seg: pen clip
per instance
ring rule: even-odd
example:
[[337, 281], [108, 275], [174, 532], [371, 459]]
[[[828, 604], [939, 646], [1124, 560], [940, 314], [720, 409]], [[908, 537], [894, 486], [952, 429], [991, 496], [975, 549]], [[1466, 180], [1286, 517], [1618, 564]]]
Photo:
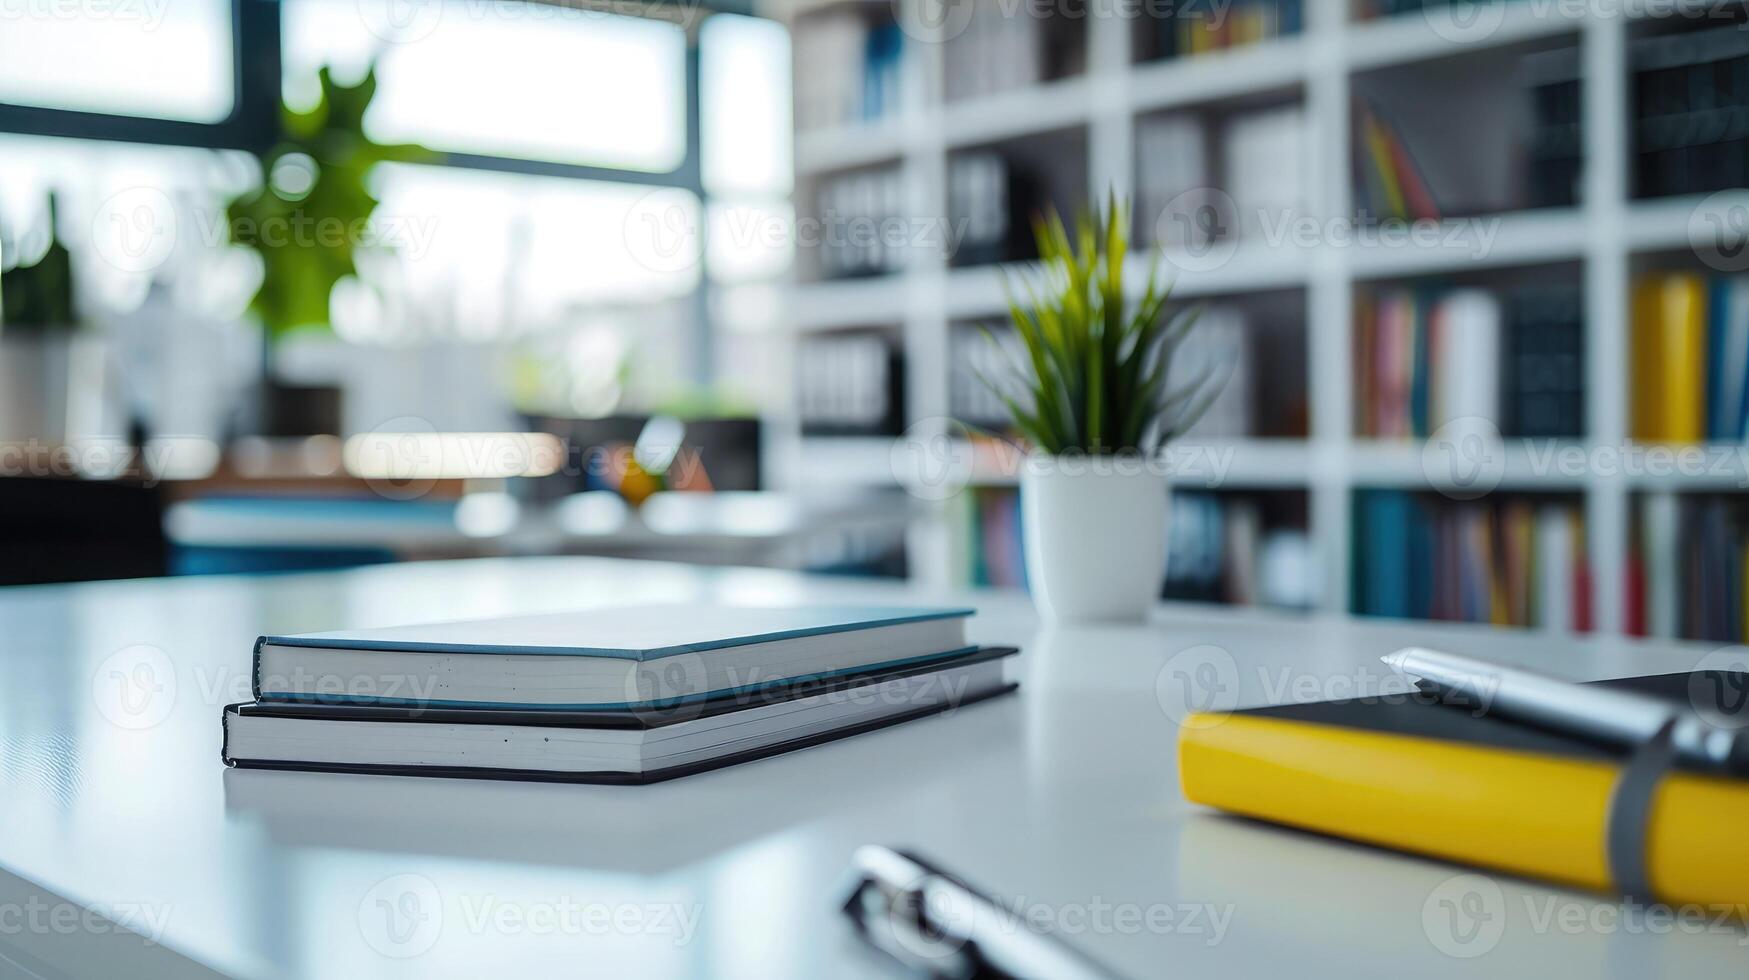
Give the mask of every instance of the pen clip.
[[956, 980], [978, 980], [1007, 976], [992, 970], [969, 937], [954, 930], [932, 913], [928, 896], [932, 885], [947, 884], [963, 887], [949, 875], [914, 854], [871, 845], [859, 848], [853, 859], [851, 888], [842, 907], [863, 939], [910, 970], [926, 976]]

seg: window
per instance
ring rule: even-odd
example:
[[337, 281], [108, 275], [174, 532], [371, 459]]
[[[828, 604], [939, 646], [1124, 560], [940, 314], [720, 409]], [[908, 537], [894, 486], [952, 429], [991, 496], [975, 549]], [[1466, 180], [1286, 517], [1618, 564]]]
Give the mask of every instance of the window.
[[790, 96], [790, 54], [787, 30], [774, 22], [742, 16], [716, 15], [705, 22], [701, 34], [701, 88], [703, 127], [703, 179], [706, 190], [715, 195], [749, 194], [784, 195], [793, 187]]
[[[650, 301], [687, 294], [699, 281], [697, 242], [668, 236], [672, 229], [696, 221], [698, 198], [682, 190], [431, 166], [383, 165], [373, 178], [380, 204], [373, 218], [381, 240], [395, 246], [392, 258], [363, 270], [392, 303], [420, 302], [421, 308], [383, 310], [382, 324], [418, 323], [426, 336], [452, 334], [461, 339], [480, 340], [539, 331], [566, 323], [579, 309]], [[336, 326], [354, 339], [386, 339], [373, 324], [337, 322]]]
[[56, 0], [13, 0], [0, 6], [0, 102], [13, 104], [206, 123], [220, 122], [231, 114], [236, 100], [233, 61], [231, 0], [177, 0], [170, 2], [67, 3]]
[[794, 256], [794, 213], [787, 197], [793, 186], [790, 98], [789, 40], [786, 30], [776, 23], [749, 17], [718, 15], [707, 20], [701, 34], [702, 163], [704, 188], [717, 198], [710, 204], [707, 263], [713, 281], [739, 283], [776, 278], [788, 271]]
[[328, 64], [343, 82], [358, 79], [376, 55], [379, 89], [366, 120], [367, 133], [378, 142], [416, 142], [443, 151], [659, 172], [675, 170], [685, 156], [685, 32], [667, 23], [570, 9], [542, 3], [485, 3], [455, 0], [409, 5], [403, 0], [285, 0], [282, 17], [284, 86], [287, 103], [306, 106], [313, 100], [318, 69]]
[[189, 313], [234, 316], [242, 311], [254, 286], [248, 264], [227, 247], [223, 203], [253, 188], [259, 172], [253, 160], [241, 152], [0, 134], [0, 240], [28, 256], [31, 242], [47, 243], [47, 195], [58, 194], [58, 235], [74, 254], [78, 305], [88, 316], [129, 311], [139, 304], [154, 281], [179, 285], [179, 302], [194, 304]]

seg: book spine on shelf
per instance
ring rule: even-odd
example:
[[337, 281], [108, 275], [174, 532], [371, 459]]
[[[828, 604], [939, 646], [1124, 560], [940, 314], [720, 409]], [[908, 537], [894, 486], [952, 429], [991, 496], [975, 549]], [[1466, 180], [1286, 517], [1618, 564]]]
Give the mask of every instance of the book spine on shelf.
[[1736, 24], [1696, 31], [1635, 37], [1628, 54], [1632, 73], [1630, 119], [1636, 197], [1653, 197], [1708, 193], [1742, 186], [1749, 181], [1749, 121], [1743, 117], [1742, 107], [1749, 102], [1749, 37]]
[[1566, 632], [1589, 629], [1589, 606], [1580, 597], [1589, 590], [1589, 573], [1582, 556], [1582, 519], [1577, 505], [1568, 501], [1547, 502], [1524, 497], [1457, 502], [1395, 489], [1362, 489], [1355, 494], [1353, 612], [1369, 616], [1462, 621]]

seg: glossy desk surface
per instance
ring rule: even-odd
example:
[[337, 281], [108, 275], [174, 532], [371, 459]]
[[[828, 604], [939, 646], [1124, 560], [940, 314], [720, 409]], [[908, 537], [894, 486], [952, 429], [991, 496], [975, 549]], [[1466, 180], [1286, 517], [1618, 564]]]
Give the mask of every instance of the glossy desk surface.
[[[549, 976], [805, 978], [896, 975], [852, 937], [835, 908], [850, 852], [865, 841], [910, 845], [1056, 926], [1126, 976], [1222, 977], [1581, 976], [1743, 976], [1749, 941], [1734, 928], [1653, 928], [1588, 895], [1505, 878], [1478, 881], [1451, 867], [1222, 817], [1187, 804], [1178, 790], [1173, 745], [1187, 690], [1241, 705], [1359, 693], [1392, 683], [1376, 657], [1410, 641], [1542, 665], [1579, 678], [1689, 669], [1710, 649], [1325, 619], [1165, 607], [1147, 627], [1041, 630], [1023, 597], [1008, 594], [922, 595], [895, 584], [597, 559], [515, 559], [388, 566], [312, 576], [162, 580], [0, 590], [0, 975], [181, 975], [208, 971], [247, 977]], [[629, 603], [691, 601], [757, 603], [952, 601], [977, 606], [974, 640], [1024, 646], [1012, 669], [1021, 693], [912, 724], [738, 767], [640, 788], [226, 770], [219, 761], [220, 706], [247, 697], [250, 646], [256, 635]], [[152, 946], [76, 914], [90, 906], [161, 940]]]

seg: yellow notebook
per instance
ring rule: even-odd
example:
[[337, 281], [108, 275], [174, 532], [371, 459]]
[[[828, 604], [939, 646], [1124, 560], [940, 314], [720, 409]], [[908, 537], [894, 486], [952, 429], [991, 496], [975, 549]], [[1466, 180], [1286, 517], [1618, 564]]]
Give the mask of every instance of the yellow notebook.
[[[1179, 738], [1179, 764], [1184, 793], [1191, 801], [1250, 817], [1451, 861], [1601, 891], [1614, 888], [1606, 852], [1606, 817], [1622, 760], [1604, 749], [1457, 708], [1395, 699], [1271, 707], [1188, 719]], [[1654, 802], [1647, 853], [1652, 886], [1660, 901], [1734, 908], [1749, 902], [1749, 836], [1741, 830], [1749, 805], [1749, 782], [1677, 771], [1662, 781]], [[1609, 682], [1668, 697], [1688, 697], [1690, 674]]]
[[1632, 403], [1633, 435], [1639, 441], [1654, 443], [1687, 443], [1703, 441], [1705, 429], [1706, 282], [1700, 276], [1682, 274], [1647, 277], [1635, 290], [1632, 347], [1633, 398]]

